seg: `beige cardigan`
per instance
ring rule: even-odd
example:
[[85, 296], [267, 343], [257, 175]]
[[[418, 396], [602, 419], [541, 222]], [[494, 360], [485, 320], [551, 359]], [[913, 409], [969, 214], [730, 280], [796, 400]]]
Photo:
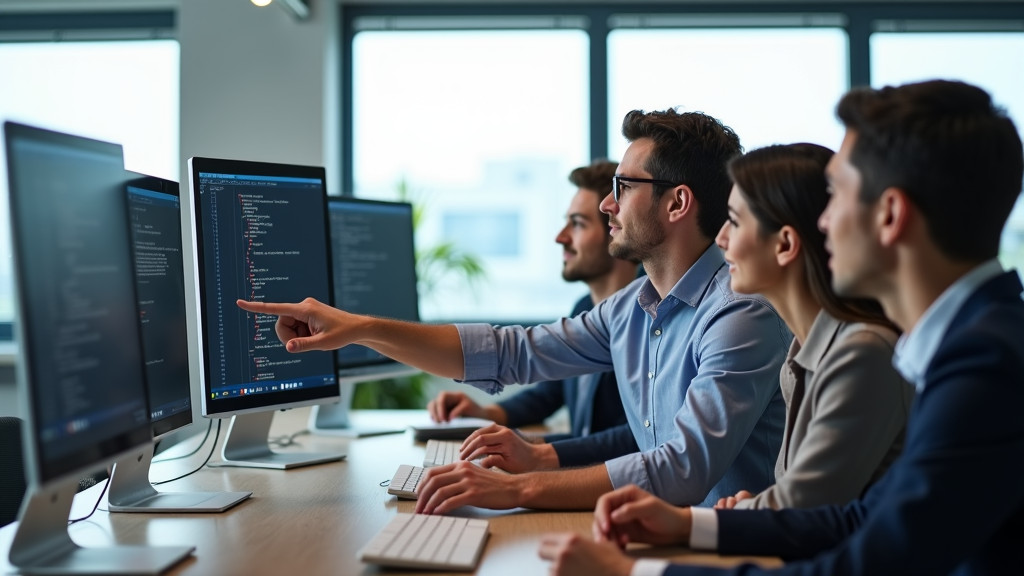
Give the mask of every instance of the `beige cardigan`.
[[890, 329], [876, 325], [843, 323], [822, 311], [815, 320], [803, 347], [794, 339], [780, 374], [780, 386], [788, 409], [782, 447], [775, 468], [776, 484], [752, 498], [739, 502], [735, 508], [805, 508], [828, 504], [844, 504], [861, 495], [868, 486], [880, 478], [902, 450], [906, 422], [915, 389], [900, 377], [892, 365], [892, 356], [897, 334]]

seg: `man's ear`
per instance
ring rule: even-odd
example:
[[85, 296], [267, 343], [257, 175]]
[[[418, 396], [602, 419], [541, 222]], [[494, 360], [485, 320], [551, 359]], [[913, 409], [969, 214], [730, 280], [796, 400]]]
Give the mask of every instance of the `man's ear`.
[[670, 195], [670, 200], [667, 207], [670, 221], [675, 221], [680, 220], [696, 210], [696, 202], [692, 191], [686, 184], [675, 187], [664, 194]]
[[802, 242], [799, 236], [793, 227], [787, 225], [782, 227], [779, 231], [775, 233], [776, 239], [775, 253], [778, 264], [783, 267], [788, 265], [797, 260], [802, 248]]
[[900, 188], [891, 187], [884, 190], [876, 202], [874, 221], [879, 234], [879, 240], [883, 246], [891, 246], [905, 235], [909, 226], [912, 207], [911, 202], [905, 191]]

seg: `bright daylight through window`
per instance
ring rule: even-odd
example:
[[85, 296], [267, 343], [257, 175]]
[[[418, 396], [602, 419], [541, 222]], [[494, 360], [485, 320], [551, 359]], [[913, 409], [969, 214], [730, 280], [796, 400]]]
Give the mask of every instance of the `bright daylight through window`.
[[[126, 168], [137, 172], [179, 180], [179, 46], [176, 40], [147, 40], [143, 41], [0, 43], [0, 119], [15, 121], [57, 131], [123, 144]], [[14, 316], [13, 285], [9, 242], [6, 162], [0, 162], [0, 224], [3, 228], [0, 241], [0, 322], [11, 322]]]

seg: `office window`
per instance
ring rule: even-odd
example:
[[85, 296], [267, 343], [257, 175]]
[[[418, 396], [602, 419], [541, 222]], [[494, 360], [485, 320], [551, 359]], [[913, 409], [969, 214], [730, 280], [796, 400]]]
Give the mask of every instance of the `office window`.
[[[859, 2], [703, 2], [663, 3], [585, 3], [347, 4], [342, 14], [343, 110], [342, 176], [348, 193], [392, 198], [403, 184], [427, 211], [417, 238], [421, 245], [444, 240], [463, 242], [473, 236], [491, 275], [485, 289], [440, 289], [425, 299], [424, 316], [432, 320], [529, 321], [564, 312], [566, 303], [586, 290], [581, 284], [566, 286], [559, 278], [558, 248], [552, 242], [557, 219], [571, 192], [563, 180], [568, 169], [596, 157], [620, 158], [627, 145], [620, 133], [622, 116], [630, 110], [675, 108], [708, 112], [736, 130], [746, 150], [774, 143], [814, 142], [837, 149], [844, 131], [833, 110], [850, 86], [906, 81], [928, 77], [958, 77], [989, 88], [1020, 124], [1024, 124], [1019, 95], [1022, 90], [1020, 35], [1024, 34], [1024, 4], [1011, 2], [869, 3]], [[1024, 268], [1024, 209], [1014, 212], [1004, 243], [1004, 258], [1016, 258]], [[519, 214], [519, 226], [490, 224], [496, 214]], [[508, 253], [514, 243], [503, 239], [516, 229], [521, 240], [517, 257]], [[518, 132], [533, 136], [525, 147], [512, 149]], [[544, 209], [527, 191], [545, 190]]]
[[[979, 86], [989, 91], [997, 103], [1005, 108], [1024, 135], [1024, 75], [1016, 72], [1024, 69], [1024, 32], [876, 32], [870, 37], [871, 59], [871, 84], [876, 87], [937, 78], [962, 80]], [[1000, 258], [1004, 265], [1024, 271], [1024, 203], [1019, 199], [1003, 233]]]
[[510, 320], [523, 318], [552, 319], [565, 315], [587, 288], [581, 284], [566, 284], [561, 278], [561, 249], [554, 241], [574, 190], [566, 179], [572, 168], [589, 162], [588, 83], [588, 38], [580, 29], [535, 30], [362, 31], [352, 41], [352, 116], [353, 192], [360, 197], [394, 199], [404, 195], [423, 211], [415, 234], [419, 251], [448, 242], [482, 260], [486, 277], [473, 285], [452, 273], [421, 296], [421, 315], [425, 320], [448, 319]]
[[631, 109], [659, 110], [678, 106], [680, 111], [704, 111], [736, 130], [746, 151], [772, 143], [813, 142], [836, 149], [842, 138], [842, 130], [833, 113], [835, 103], [848, 88], [848, 41], [842, 28], [824, 28], [747, 28], [621, 29], [612, 31], [608, 37], [609, 150], [612, 157], [620, 158], [627, 145], [620, 132], [621, 119]]
[[[179, 46], [176, 40], [148, 40], [144, 41], [0, 43], [0, 118], [123, 144], [127, 169], [176, 180], [179, 173]], [[0, 323], [13, 321], [15, 310], [9, 240], [6, 162], [0, 162], [0, 226], [4, 227], [0, 242]]]

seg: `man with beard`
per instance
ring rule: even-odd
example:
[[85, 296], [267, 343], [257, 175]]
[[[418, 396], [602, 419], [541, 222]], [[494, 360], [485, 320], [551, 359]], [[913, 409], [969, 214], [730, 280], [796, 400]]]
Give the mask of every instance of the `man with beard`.
[[[625, 115], [622, 134], [630, 141], [609, 194], [600, 205], [610, 218], [612, 256], [641, 261], [647, 274], [600, 303], [589, 313], [540, 326], [426, 325], [352, 315], [308, 298], [300, 303], [237, 302], [246, 311], [278, 315], [277, 332], [289, 351], [330, 350], [355, 342], [438, 376], [464, 381], [493, 394], [506, 384], [536, 382], [614, 369], [629, 425], [570, 442], [584, 444], [558, 453], [548, 443], [543, 462], [521, 462], [535, 455], [514, 449], [522, 444], [500, 444], [499, 449], [480, 446], [462, 454], [469, 460], [491, 454], [505, 471], [574, 467], [509, 474], [464, 461], [429, 469], [420, 484], [416, 512], [442, 514], [464, 505], [492, 508], [592, 509], [602, 493], [635, 483], [676, 504], [711, 504], [742, 489], [762, 490], [773, 482], [773, 467], [781, 445], [785, 409], [777, 378], [792, 335], [763, 298], [732, 293], [725, 258], [713, 240], [726, 216], [731, 183], [725, 164], [742, 151], [737, 135], [718, 120], [702, 113], [670, 110], [646, 113], [638, 110]], [[618, 452], [609, 448], [625, 442], [598, 442], [597, 436], [631, 434], [638, 451]]]
[[[428, 412], [435, 421], [444, 422], [456, 417], [471, 417], [492, 420], [498, 425], [486, 429], [490, 433], [514, 434], [508, 427], [513, 428], [541, 423], [564, 405], [568, 411], [570, 429], [568, 434], [548, 434], [542, 439], [549, 441], [585, 436], [627, 423], [613, 372], [608, 371], [557, 381], [547, 381], [536, 384], [503, 401], [481, 406], [463, 392], [444, 391], [428, 403]], [[637, 275], [637, 263], [612, 257], [607, 249], [610, 242], [608, 218], [599, 208], [600, 201], [611, 192], [611, 184], [618, 164], [607, 160], [597, 160], [588, 165], [575, 168], [567, 179], [578, 188], [566, 214], [564, 225], [554, 240], [563, 247], [562, 278], [568, 282], [583, 281], [590, 291], [576, 303], [570, 318], [589, 310], [609, 296], [630, 283]]]

